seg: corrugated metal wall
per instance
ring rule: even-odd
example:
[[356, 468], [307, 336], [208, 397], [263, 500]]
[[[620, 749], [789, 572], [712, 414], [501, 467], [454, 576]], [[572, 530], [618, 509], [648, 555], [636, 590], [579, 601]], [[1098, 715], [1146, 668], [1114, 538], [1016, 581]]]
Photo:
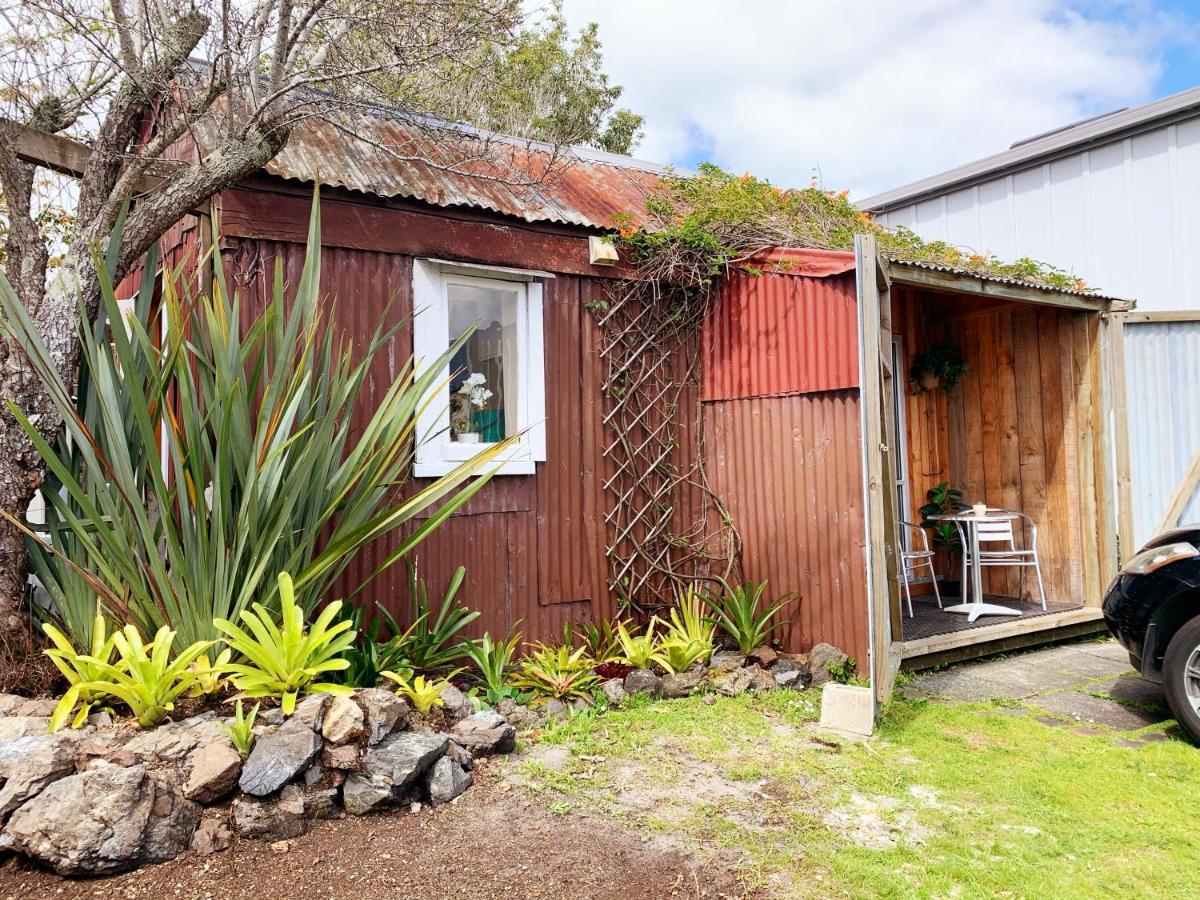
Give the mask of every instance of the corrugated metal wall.
[[755, 275], [733, 270], [725, 277], [721, 295], [704, 331], [703, 400], [782, 395], [856, 387], [858, 379], [857, 318], [854, 294], [828, 290], [825, 279], [775, 274]]
[[1111, 295], [1136, 298], [1140, 310], [1196, 309], [1200, 302], [1200, 273], [1193, 263], [1193, 249], [1200, 240], [1200, 119], [1191, 119], [1091, 148], [887, 212], [880, 220], [890, 226], [905, 225], [927, 240], [944, 240], [1009, 259], [1028, 256], [1071, 270]]
[[[732, 275], [704, 332], [705, 362], [705, 438], [712, 483], [727, 505], [744, 541], [744, 571], [747, 578], [768, 581], [771, 595], [794, 591], [803, 597], [785, 632], [788, 645], [805, 648], [823, 640], [835, 644], [861, 661], [867, 660], [867, 615], [861, 463], [854, 272], [822, 279], [782, 274]], [[783, 339], [768, 327], [774, 320], [783, 323]]]
[[[548, 280], [544, 296], [547, 373], [548, 461], [535, 476], [498, 476], [417, 550], [415, 560], [433, 592], [444, 586], [457, 566], [465, 565], [468, 573], [459, 598], [482, 613], [473, 630], [503, 633], [518, 622], [528, 640], [552, 640], [565, 624], [614, 614], [605, 586], [602, 478], [597, 477], [603, 470], [595, 325], [584, 304], [601, 290], [588, 279], [566, 276]], [[336, 311], [335, 320], [359, 346], [363, 346], [389, 305], [388, 322], [399, 322], [411, 313], [411, 257], [325, 246], [322, 257], [322, 287]], [[225, 240], [225, 253], [236, 285], [253, 309], [269, 291], [276, 257], [284, 260], [285, 281], [295, 285], [303, 262], [302, 244], [248, 239]], [[353, 418], [363, 423], [377, 396], [389, 385], [399, 364], [411, 354], [411, 333], [402, 327], [388, 350], [377, 356], [365, 403]], [[361, 596], [404, 618], [408, 605], [405, 567], [399, 564], [381, 574]], [[350, 593], [378, 564], [394, 544], [395, 537], [366, 550], [355, 559], [339, 581], [339, 593]]]
[[[1200, 406], [1194, 390], [1200, 385], [1200, 322], [1173, 322], [1133, 323], [1125, 326], [1126, 388], [1131, 479], [1134, 486], [1132, 510], [1134, 532], [1131, 552], [1153, 536], [1193, 458], [1200, 450]], [[1183, 513], [1181, 522], [1200, 522], [1200, 491], [1195, 492]]]
[[[735, 276], [719, 309], [730, 315], [704, 331], [705, 347], [726, 341], [725, 391], [740, 398], [704, 403], [702, 422], [712, 481], [728, 501], [745, 540], [746, 576], [770, 582], [772, 593], [795, 591], [804, 597], [783, 637], [789, 649], [804, 649], [821, 640], [834, 643], [861, 659], [866, 659], [866, 615], [858, 413], [854, 274], [825, 278], [789, 275]], [[535, 476], [499, 476], [417, 550], [419, 568], [435, 592], [460, 564], [468, 568], [462, 599], [483, 613], [473, 631], [503, 632], [518, 622], [527, 640], [554, 640], [565, 623], [611, 617], [617, 612], [606, 588], [604, 513], [610, 501], [601, 488], [610, 468], [605, 458], [598, 331], [586, 304], [604, 297], [605, 284], [593, 278], [561, 275], [546, 281], [545, 316], [548, 458]], [[389, 322], [410, 314], [411, 257], [402, 254], [325, 246], [322, 261], [323, 289], [336, 309], [336, 320], [361, 346], [390, 303]], [[254, 306], [266, 295], [276, 257], [284, 259], [286, 280], [296, 283], [304, 247], [293, 240], [226, 237], [222, 246], [236, 285]], [[359, 596], [404, 617], [408, 604], [404, 568], [399, 565], [379, 577]], [[411, 350], [411, 335], [402, 328], [389, 352], [379, 355], [372, 377], [370, 398], [384, 389]], [[356, 587], [390, 548], [386, 540], [353, 562], [339, 584], [344, 594]], [[786, 324], [785, 339], [772, 339], [765, 311]], [[681, 520], [698, 511], [693, 497], [679, 498]], [[681, 444], [690, 447], [691, 414], [683, 416]]]

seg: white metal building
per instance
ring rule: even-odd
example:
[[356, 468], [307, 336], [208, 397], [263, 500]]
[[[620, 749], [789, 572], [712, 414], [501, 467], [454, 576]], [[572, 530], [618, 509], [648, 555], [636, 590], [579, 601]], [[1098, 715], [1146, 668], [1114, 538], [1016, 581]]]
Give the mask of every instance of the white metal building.
[[1109, 294], [1137, 299], [1137, 311], [1122, 317], [1128, 457], [1117, 465], [1121, 477], [1123, 557], [1164, 525], [1200, 520], [1200, 401], [1200, 268], [1193, 262], [1200, 243], [1200, 86], [1136, 108], [1119, 110], [1015, 143], [1008, 150], [860, 201], [889, 226], [907, 226], [927, 240], [939, 239], [1007, 259], [1031, 257], [1072, 272]]

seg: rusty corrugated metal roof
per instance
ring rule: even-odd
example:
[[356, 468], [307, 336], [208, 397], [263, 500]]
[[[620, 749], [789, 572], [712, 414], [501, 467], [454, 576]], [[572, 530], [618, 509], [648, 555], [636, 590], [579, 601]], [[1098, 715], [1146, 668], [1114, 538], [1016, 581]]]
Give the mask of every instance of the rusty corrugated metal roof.
[[1057, 293], [1104, 301], [1133, 302], [1123, 298], [1104, 294], [1091, 290], [1049, 286], [1036, 280], [997, 275], [973, 268], [926, 261], [919, 261], [889, 254], [884, 251], [884, 255], [891, 264], [970, 277], [996, 283], [1032, 288], [1052, 293]]
[[[481, 209], [534, 222], [551, 222], [605, 230], [615, 229], [618, 215], [629, 214], [634, 225], [645, 222], [647, 196], [668, 168], [588, 148], [556, 147], [548, 144], [504, 136], [428, 118], [415, 118], [385, 107], [372, 107], [356, 112], [352, 121], [335, 123], [318, 117], [304, 119], [295, 126], [287, 144], [264, 168], [265, 172], [284, 178], [344, 188], [387, 198], [406, 197], [439, 206]], [[216, 139], [200, 128], [201, 140]]]

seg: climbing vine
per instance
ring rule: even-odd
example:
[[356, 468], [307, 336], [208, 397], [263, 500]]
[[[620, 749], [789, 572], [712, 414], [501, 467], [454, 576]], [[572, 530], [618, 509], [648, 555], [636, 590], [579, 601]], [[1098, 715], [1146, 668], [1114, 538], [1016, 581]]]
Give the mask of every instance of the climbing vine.
[[693, 176], [668, 176], [648, 199], [644, 215], [619, 219], [622, 256], [636, 268], [631, 278], [616, 283], [606, 298], [589, 304], [602, 333], [604, 423], [610, 436], [604, 451], [611, 468], [603, 487], [610, 501], [606, 516], [610, 590], [628, 607], [643, 614], [671, 602], [677, 587], [696, 579], [735, 578], [740, 575], [742, 542], [734, 521], [710, 481], [705, 464], [703, 406], [700, 400], [701, 326], [720, 288], [721, 280], [732, 266], [755, 273], [754, 256], [779, 246], [851, 250], [857, 234], [874, 234], [883, 253], [898, 260], [939, 264], [1058, 289], [1089, 290], [1075, 275], [1027, 258], [1008, 264], [987, 253], [973, 253], [943, 242], [925, 242], [907, 228], [887, 229], [851, 204], [846, 194], [814, 189], [784, 190], [749, 175], [735, 176], [707, 163]]

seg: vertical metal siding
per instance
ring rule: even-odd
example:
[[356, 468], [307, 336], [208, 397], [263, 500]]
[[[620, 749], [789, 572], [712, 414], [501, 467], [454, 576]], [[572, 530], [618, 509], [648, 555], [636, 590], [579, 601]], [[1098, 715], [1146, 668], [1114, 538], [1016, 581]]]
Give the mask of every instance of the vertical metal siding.
[[823, 640], [834, 644], [864, 663], [867, 657], [867, 611], [861, 474], [859, 396], [855, 389], [782, 397], [744, 399], [706, 403], [707, 449], [712, 481], [726, 502], [744, 541], [744, 574], [749, 579], [768, 582], [770, 596], [793, 591], [802, 597], [781, 634], [789, 648], [806, 649]]
[[725, 278], [720, 297], [703, 330], [704, 365], [703, 399], [713, 400], [780, 395], [856, 387], [858, 382], [857, 329], [853, 272], [824, 279], [768, 272], [758, 275], [732, 270]]
[[1190, 119], [1075, 153], [1050, 163], [1039, 164], [909, 206], [894, 209], [880, 218], [886, 225], [908, 225], [926, 239], [940, 239], [1010, 259], [1027, 255], [1073, 271], [1111, 295], [1136, 298], [1141, 310], [1195, 309], [1200, 303], [1200, 278], [1189, 250], [1200, 242], [1200, 118]]
[[[605, 468], [600, 431], [599, 365], [595, 358], [596, 327], [583, 304], [600, 290], [589, 279], [565, 277], [547, 281], [545, 295], [547, 378], [548, 461], [535, 476], [499, 476], [416, 550], [415, 559], [432, 592], [441, 591], [458, 565], [466, 565], [467, 575], [460, 597], [482, 614], [472, 630], [503, 633], [519, 622], [527, 640], [553, 640], [565, 624], [614, 613], [605, 588], [602, 477]], [[322, 251], [322, 290], [335, 310], [335, 322], [356, 348], [362, 348], [386, 315], [386, 325], [402, 322], [411, 312], [411, 257], [325, 246]], [[249, 318], [269, 294], [276, 258], [282, 259], [286, 284], [298, 283], [305, 249], [298, 243], [240, 239], [226, 241], [225, 252], [231, 271], [231, 286], [243, 296], [243, 316]], [[403, 326], [374, 364], [363, 401], [351, 418], [361, 428], [411, 350], [411, 333]], [[406, 569], [401, 563], [380, 574], [360, 596], [362, 602], [382, 604], [403, 620], [408, 614]], [[367, 548], [353, 560], [336, 585], [334, 596], [345, 596], [369, 576], [401, 536], [396, 535]]]
[[[1190, 463], [1200, 448], [1200, 405], [1196, 402], [1195, 389], [1200, 383], [1200, 322], [1132, 323], [1125, 327], [1126, 380], [1130, 463], [1133, 494], [1134, 543], [1137, 548], [1152, 537]], [[1200, 522], [1200, 491], [1195, 493], [1183, 513], [1182, 522]]]

